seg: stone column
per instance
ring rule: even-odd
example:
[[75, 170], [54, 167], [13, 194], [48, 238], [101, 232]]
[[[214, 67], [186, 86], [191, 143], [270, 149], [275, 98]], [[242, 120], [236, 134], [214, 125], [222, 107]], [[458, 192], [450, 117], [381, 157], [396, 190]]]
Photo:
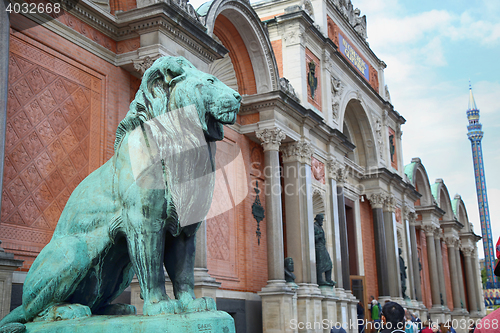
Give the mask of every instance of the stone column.
[[349, 260], [347, 227], [346, 222], [345, 200], [344, 193], [344, 185], [347, 175], [344, 167], [337, 170], [336, 187], [336, 192], [338, 211], [339, 234], [340, 238], [341, 256], [342, 266], [341, 264], [342, 283], [339, 287], [343, 288], [345, 290], [351, 290], [350, 281], [350, 271]]
[[328, 163], [327, 167], [328, 183], [330, 191], [330, 212], [333, 234], [333, 244], [334, 252], [332, 256], [332, 260], [334, 267], [335, 279], [337, 288], [343, 288], [343, 280], [342, 269], [343, 261], [341, 255], [342, 249], [340, 237], [340, 224], [338, 216], [339, 215], [338, 211], [339, 211], [337, 196], [337, 179], [339, 179], [339, 171], [342, 179], [345, 174], [339, 163], [331, 159]]
[[467, 293], [469, 302], [470, 314], [472, 316], [477, 316], [478, 309], [477, 306], [477, 297], [476, 293], [477, 289], [474, 283], [474, 268], [472, 264], [472, 260], [471, 256], [472, 256], [473, 249], [469, 247], [464, 247], [462, 250], [464, 254], [465, 268], [467, 280]]
[[482, 287], [480, 290], [480, 283], [481, 279], [480, 276], [480, 272], [478, 262], [477, 248], [475, 246], [474, 248], [471, 256], [471, 260], [473, 268], [473, 272], [475, 289], [477, 305], [477, 309], [479, 313], [481, 313], [483, 304], [484, 304], [484, 297], [482, 293]]
[[194, 271], [195, 285], [194, 290], [196, 298], [205, 297], [210, 297], [216, 300], [216, 290], [220, 287], [221, 283], [217, 282], [208, 272], [207, 263], [207, 220], [203, 221], [196, 234], [196, 243], [195, 266]]
[[[11, 301], [11, 297], [12, 281], [13, 271], [22, 266], [23, 260], [14, 259], [14, 254], [10, 253], [6, 253], [0, 245], [0, 319], [6, 316], [10, 311]], [[0, 243], [1, 246], [1, 240]]]
[[437, 263], [439, 282], [440, 293], [440, 297], [442, 301], [442, 305], [447, 309], [447, 298], [445, 282], [444, 275], [444, 269], [443, 265], [445, 264], [443, 261], [441, 242], [441, 229], [436, 229], [434, 240], [435, 242], [436, 253]]
[[281, 191], [279, 163], [279, 147], [282, 141], [286, 136], [284, 132], [278, 128], [266, 129], [256, 132], [256, 136], [261, 140], [264, 152], [265, 187], [266, 217], [268, 272], [268, 285], [276, 283], [280, 285], [284, 284], [284, 257], [283, 234]]
[[417, 301], [421, 302], [422, 300], [421, 282], [420, 275], [420, 271], [418, 253], [417, 247], [416, 232], [415, 225], [414, 225], [416, 218], [417, 214], [414, 212], [409, 212], [408, 215], [409, 226], [410, 240], [412, 261], [414, 281], [415, 297]]
[[449, 236], [445, 238], [448, 249], [448, 257], [450, 273], [451, 282], [453, 298], [453, 304], [454, 308], [453, 313], [457, 313], [460, 308], [461, 310], [461, 301], [459, 285], [458, 269], [457, 265], [455, 244], [456, 244], [457, 239], [453, 237]]
[[399, 262], [398, 247], [395, 216], [395, 199], [393, 195], [386, 197], [383, 213], [386, 238], [387, 256], [387, 260], [390, 295], [391, 297], [402, 298], [401, 288], [400, 271]]
[[265, 181], [266, 223], [268, 274], [268, 279], [267, 286], [258, 293], [262, 299], [262, 309], [263, 333], [285, 332], [291, 333], [290, 321], [298, 318], [294, 318], [294, 307], [293, 297], [295, 293], [286, 285], [284, 278], [284, 254], [281, 191], [279, 163], [279, 147], [282, 141], [286, 136], [282, 130], [278, 128], [266, 129], [256, 132], [256, 136], [262, 141], [264, 152]]
[[437, 226], [431, 225], [425, 225], [421, 228], [426, 232], [426, 239], [428, 259], [428, 263], [430, 272], [431, 286], [432, 300], [433, 308], [439, 308], [441, 311], [441, 303], [440, 290], [438, 270], [437, 265], [435, 244], [434, 235]]
[[456, 239], [455, 246], [455, 253], [456, 263], [458, 274], [459, 288], [461, 304], [461, 308], [465, 311], [466, 311], [466, 307], [465, 288], [461, 259], [460, 252], [460, 241]]
[[373, 193], [367, 196], [371, 204], [373, 213], [375, 249], [376, 255], [377, 275], [378, 281], [379, 297], [390, 297], [389, 282], [389, 278], [387, 257], [386, 238], [383, 210], [382, 210], [386, 197], [383, 193]]
[[0, 207], [1, 209], [3, 181], [4, 168], [4, 164], [6, 125], [7, 111], [6, 113], [8, 94], [8, 79], [9, 57], [9, 48], [10, 28], [9, 13], [5, 10], [10, 1], [6, 0], [0, 0], [0, 79]]
[[297, 308], [299, 322], [313, 322], [322, 317], [322, 306], [321, 301], [323, 297], [317, 284], [316, 261], [314, 234], [314, 220], [312, 202], [312, 190], [311, 157], [313, 153], [313, 147], [305, 141], [298, 141], [281, 146], [283, 165], [287, 243], [287, 256], [293, 257], [297, 286]]

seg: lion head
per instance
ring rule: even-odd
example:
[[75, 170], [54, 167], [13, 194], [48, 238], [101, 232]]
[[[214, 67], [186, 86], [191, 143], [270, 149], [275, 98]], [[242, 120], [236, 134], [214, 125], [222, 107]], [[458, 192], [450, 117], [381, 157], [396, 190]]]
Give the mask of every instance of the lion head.
[[151, 67], [144, 73], [140, 87], [125, 118], [121, 121], [116, 132], [115, 150], [126, 134], [141, 124], [170, 111], [194, 105], [196, 109], [207, 141], [223, 140], [224, 135], [223, 124], [234, 124], [240, 106], [241, 96], [235, 91], [228, 87], [214, 76], [200, 71], [193, 66], [189, 61], [182, 57], [162, 57], [155, 61]]

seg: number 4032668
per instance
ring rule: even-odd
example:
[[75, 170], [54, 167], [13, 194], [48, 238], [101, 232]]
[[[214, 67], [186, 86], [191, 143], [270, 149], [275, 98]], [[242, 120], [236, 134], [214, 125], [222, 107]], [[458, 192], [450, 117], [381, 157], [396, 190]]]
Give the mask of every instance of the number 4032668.
[[49, 14], [54, 13], [58, 14], [62, 11], [60, 3], [21, 3], [23, 4], [17, 3], [9, 3], [6, 9], [6, 11], [10, 13], [23, 14], [34, 14], [45, 13]]

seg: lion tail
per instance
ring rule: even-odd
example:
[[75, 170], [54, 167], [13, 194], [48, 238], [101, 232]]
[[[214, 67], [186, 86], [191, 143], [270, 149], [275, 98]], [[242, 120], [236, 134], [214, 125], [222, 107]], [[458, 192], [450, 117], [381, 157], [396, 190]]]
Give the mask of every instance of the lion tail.
[[6, 316], [0, 321], [0, 333], [21, 333], [26, 331], [26, 327], [23, 323], [27, 322], [23, 307], [19, 306]]
[[6, 325], [1, 327], [0, 328], [0, 333], [22, 333], [26, 331], [26, 327], [24, 324], [18, 323], [10, 323]]

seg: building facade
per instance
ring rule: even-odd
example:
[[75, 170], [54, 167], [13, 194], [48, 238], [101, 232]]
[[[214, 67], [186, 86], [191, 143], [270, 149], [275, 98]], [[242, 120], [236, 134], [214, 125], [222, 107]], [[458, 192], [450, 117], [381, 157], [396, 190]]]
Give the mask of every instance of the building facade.
[[[421, 160], [416, 157], [405, 167], [401, 142], [404, 119], [393, 107], [384, 78], [385, 63], [374, 54], [367, 42], [366, 18], [346, 0], [278, 0], [251, 4], [243, 0], [212, 0], [196, 10], [184, 0], [118, 0], [100, 1], [83, 0], [52, 18], [44, 14], [12, 14], [3, 38], [11, 43], [0, 59], [9, 69], [0, 73], [7, 84], [3, 168], [2, 207], [0, 231], [3, 248], [25, 262], [13, 275], [12, 306], [18, 305], [20, 289], [26, 273], [37, 254], [49, 240], [67, 199], [79, 182], [113, 155], [115, 132], [139, 86], [142, 73], [161, 55], [184, 56], [202, 71], [211, 73], [244, 96], [236, 124], [226, 127], [224, 140], [217, 144], [217, 181], [211, 210], [197, 237], [196, 294], [215, 297], [219, 308], [233, 314], [239, 332], [328, 332], [319, 322], [355, 322], [358, 301], [367, 309], [368, 297], [397, 301], [423, 318], [438, 320], [480, 318], [485, 312], [478, 266], [477, 237], [469, 223], [464, 203], [459, 196], [451, 197], [442, 179], [431, 184]], [[319, 286], [316, 270], [314, 216], [323, 214], [326, 246], [333, 263], [335, 287]], [[293, 257], [295, 283], [285, 283], [284, 258]], [[138, 284], [133, 283], [125, 300], [140, 306]], [[252, 209], [257, 204], [265, 210], [263, 219]], [[357, 325], [349, 325], [348, 332], [357, 332]]]

